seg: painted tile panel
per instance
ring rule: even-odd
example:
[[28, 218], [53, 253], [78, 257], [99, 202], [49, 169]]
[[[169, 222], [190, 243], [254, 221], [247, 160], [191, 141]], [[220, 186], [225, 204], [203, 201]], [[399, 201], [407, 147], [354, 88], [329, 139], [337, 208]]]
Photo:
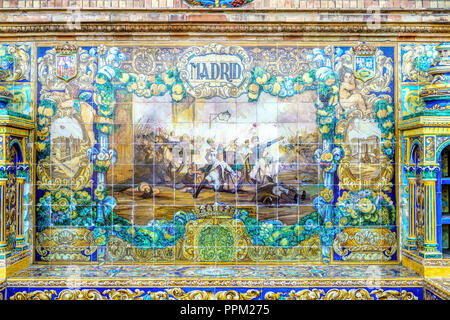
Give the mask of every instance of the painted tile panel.
[[435, 50], [436, 44], [426, 44], [414, 43], [400, 45], [401, 64], [400, 68], [401, 72], [400, 76], [402, 109], [402, 118], [411, 114], [422, 111], [425, 106], [425, 104], [419, 94], [424, 85], [428, 83], [432, 80], [432, 76], [426, 72], [437, 55], [437, 51]]
[[[81, 46], [65, 43], [53, 47], [38, 47], [38, 75], [37, 208], [37, 261], [96, 260], [100, 262], [183, 263], [301, 262], [305, 261], [328, 262], [332, 259], [350, 262], [396, 260], [396, 217], [393, 187], [394, 167], [394, 47], [348, 46], [339, 47], [280, 44], [272, 46], [182, 43], [178, 45], [106, 46]], [[380, 237], [383, 244], [370, 243], [378, 253], [361, 251], [368, 244], [347, 239], [367, 233]], [[84, 245], [87, 249], [80, 252], [60, 246], [66, 233]]]

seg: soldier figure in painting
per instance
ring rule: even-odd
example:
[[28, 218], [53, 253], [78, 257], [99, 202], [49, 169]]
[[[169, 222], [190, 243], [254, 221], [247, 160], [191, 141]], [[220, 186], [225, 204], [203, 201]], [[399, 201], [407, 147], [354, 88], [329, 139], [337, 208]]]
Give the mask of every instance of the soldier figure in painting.
[[253, 144], [250, 156], [250, 165], [253, 167], [250, 173], [250, 177], [253, 183], [264, 183], [265, 177], [266, 177], [272, 182], [274, 177], [270, 174], [275, 172], [275, 170], [270, 170], [272, 167], [272, 162], [271, 155], [265, 150], [270, 146], [284, 139], [284, 137], [280, 137], [270, 141], [264, 144], [260, 144], [258, 135], [252, 138], [252, 144]]
[[193, 196], [195, 199], [198, 195], [205, 186], [206, 183], [212, 185], [214, 190], [218, 191], [222, 190], [224, 186], [224, 182], [227, 180], [231, 180], [231, 184], [236, 185], [237, 180], [237, 176], [236, 172], [232, 169], [228, 163], [224, 161], [224, 156], [225, 150], [220, 144], [217, 148], [213, 139], [208, 139], [207, 142], [210, 147], [207, 151], [205, 158], [208, 164], [204, 168], [200, 169], [205, 173], [205, 177], [196, 189], [196, 190]]

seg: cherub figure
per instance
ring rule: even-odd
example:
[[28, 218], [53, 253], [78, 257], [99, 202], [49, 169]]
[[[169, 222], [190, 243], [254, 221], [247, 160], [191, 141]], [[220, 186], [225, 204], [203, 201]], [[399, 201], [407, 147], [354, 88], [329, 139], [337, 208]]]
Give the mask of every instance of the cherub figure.
[[353, 74], [352, 70], [344, 66], [339, 72], [339, 79], [341, 83], [339, 91], [340, 104], [344, 111], [351, 109], [356, 108], [362, 111], [366, 115], [370, 112], [369, 108], [366, 104], [362, 95], [356, 85], [355, 78]]

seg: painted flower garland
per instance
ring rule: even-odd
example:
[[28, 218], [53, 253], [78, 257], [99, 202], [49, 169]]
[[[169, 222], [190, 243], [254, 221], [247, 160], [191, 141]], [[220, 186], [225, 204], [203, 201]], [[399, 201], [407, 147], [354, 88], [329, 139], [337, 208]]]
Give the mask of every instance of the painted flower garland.
[[[131, 243], [135, 246], [144, 249], [165, 248], [169, 246], [174, 246], [179, 239], [184, 236], [186, 224], [190, 221], [195, 220], [201, 217], [193, 212], [178, 211], [174, 216], [173, 220], [162, 219], [153, 221], [145, 226], [134, 226], [127, 220], [120, 217], [112, 211], [108, 218], [107, 225], [111, 225], [111, 227], [100, 227], [95, 233], [98, 245], [106, 244], [109, 235], [114, 235], [127, 242]], [[275, 220], [268, 220], [260, 221], [249, 217], [247, 210], [239, 209], [233, 217], [243, 222], [247, 232], [255, 245], [265, 245], [275, 247], [293, 247], [317, 234], [321, 229], [321, 219], [317, 212], [311, 214], [303, 218], [297, 223], [293, 225], [285, 225], [279, 221]]]
[[387, 195], [381, 192], [377, 193], [369, 189], [365, 189], [358, 192], [352, 192], [344, 191], [341, 196], [337, 200], [335, 214], [336, 224], [343, 226], [349, 225], [353, 226], [384, 225], [390, 225], [395, 223], [395, 207], [391, 198]]
[[374, 105], [374, 110], [376, 119], [379, 127], [381, 131], [382, 145], [382, 149], [384, 154], [389, 157], [390, 160], [393, 160], [395, 151], [395, 139], [394, 124], [395, 120], [394, 109], [393, 105], [384, 100], [378, 100]]
[[89, 193], [85, 191], [75, 191], [64, 187], [55, 191], [47, 192], [44, 194], [36, 208], [38, 227], [44, 229], [50, 226], [74, 226], [83, 227], [92, 226], [95, 207], [92, 203], [92, 199]]

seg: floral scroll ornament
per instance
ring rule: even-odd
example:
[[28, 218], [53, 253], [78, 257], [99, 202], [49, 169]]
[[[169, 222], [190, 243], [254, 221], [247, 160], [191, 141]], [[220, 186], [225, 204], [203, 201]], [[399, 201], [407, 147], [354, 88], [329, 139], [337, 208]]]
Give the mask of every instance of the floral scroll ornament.
[[101, 123], [97, 123], [97, 129], [104, 134], [111, 134], [112, 126], [108, 120], [113, 119], [115, 114], [115, 110], [117, 105], [116, 96], [118, 89], [128, 93], [132, 93], [139, 97], [149, 98], [155, 96], [162, 96], [169, 92], [173, 101], [178, 102], [185, 98], [186, 92], [177, 69], [171, 69], [156, 75], [140, 75], [133, 73], [126, 72], [119, 68], [122, 62], [126, 61], [126, 56], [118, 51], [117, 47], [107, 48], [102, 45], [99, 49], [100, 59], [103, 65], [99, 70], [95, 79], [95, 91], [93, 99], [98, 107], [98, 115], [103, 119]]
[[10, 109], [9, 107], [14, 98], [14, 95], [4, 87], [0, 87], [0, 109]]
[[239, 292], [234, 290], [220, 291], [215, 292], [204, 290], [198, 290], [186, 291], [180, 288], [173, 288], [171, 289], [166, 289], [163, 291], [153, 292], [149, 292], [144, 296], [144, 300], [253, 300], [259, 298], [263, 290], [250, 289], [245, 292]]
[[401, 69], [402, 81], [407, 82], [411, 82], [420, 84], [431, 81], [432, 77], [431, 75], [427, 73], [427, 69], [429, 68], [435, 57], [435, 53], [432, 45], [415, 44], [409, 45], [402, 46], [402, 65]]
[[392, 260], [392, 257], [397, 251], [396, 233], [391, 231], [387, 228], [376, 228], [364, 229], [357, 227], [353, 228], [346, 228], [336, 236], [333, 246], [335, 254], [341, 256], [342, 260], [347, 261], [387, 261]]
[[230, 290], [213, 292], [208, 290], [194, 290], [188, 291], [178, 287], [176, 288], [166, 289], [163, 291], [150, 291], [146, 292], [139, 289], [108, 289], [103, 291], [99, 291], [95, 289], [65, 289], [58, 292], [55, 290], [39, 290], [28, 292], [18, 292], [10, 299], [15, 300], [252, 300], [260, 297], [262, 290], [250, 289], [244, 292], [240, 292], [235, 290]]
[[30, 47], [26, 45], [4, 45], [0, 47], [0, 81], [29, 81], [30, 77], [30, 52], [29, 54]]
[[425, 104], [423, 100], [421, 98], [419, 94], [419, 90], [413, 90], [407, 87], [402, 89], [402, 93], [404, 94], [404, 98], [401, 99], [404, 101], [403, 107], [407, 109], [404, 112], [406, 111], [405, 115], [418, 112], [423, 111]]
[[425, 151], [425, 159], [429, 161], [434, 161], [435, 152], [434, 147], [434, 138], [432, 137], [427, 137], [425, 140], [425, 146], [426, 144]]
[[[12, 296], [10, 300], [253, 300], [262, 298], [262, 290], [250, 289], [245, 291], [229, 290], [220, 290], [215, 292], [208, 290], [187, 290], [177, 287], [158, 291], [144, 291], [140, 289], [109, 289], [102, 291], [94, 289], [66, 289], [59, 291], [51, 289], [52, 290], [19, 291]], [[323, 289], [307, 289], [277, 292], [269, 291], [264, 295], [264, 299], [269, 300], [416, 300], [419, 298], [412, 293], [405, 290], [383, 289], [377, 289], [369, 291], [365, 288], [351, 289], [331, 289], [327, 291]]]
[[286, 292], [276, 292], [270, 291], [265, 294], [264, 299], [269, 300], [416, 300], [418, 299], [412, 292], [392, 290], [377, 289], [369, 292], [366, 288], [359, 288], [357, 289], [331, 289], [327, 292], [323, 289], [305, 289], [297, 291], [293, 290]]
[[3, 81], [12, 78], [14, 70], [14, 62], [15, 58], [14, 57], [13, 46], [9, 46], [7, 47], [1, 47], [0, 50], [0, 80]]
[[343, 152], [341, 148], [336, 147], [331, 151], [333, 152], [325, 152], [321, 149], [317, 149], [315, 153], [315, 158], [316, 162], [318, 162], [321, 168], [326, 172], [332, 173], [336, 171], [340, 161], [343, 155]]
[[29, 106], [29, 99], [27, 93], [28, 90], [26, 88], [19, 86], [0, 86], [0, 109], [6, 109], [11, 112], [18, 113], [27, 113], [26, 110]]
[[36, 251], [39, 255], [41, 261], [89, 261], [91, 257], [90, 256], [98, 249], [94, 241], [92, 232], [84, 227], [77, 227], [67, 228], [67, 226], [57, 226], [55, 227], [46, 229], [41, 232], [36, 233]]

